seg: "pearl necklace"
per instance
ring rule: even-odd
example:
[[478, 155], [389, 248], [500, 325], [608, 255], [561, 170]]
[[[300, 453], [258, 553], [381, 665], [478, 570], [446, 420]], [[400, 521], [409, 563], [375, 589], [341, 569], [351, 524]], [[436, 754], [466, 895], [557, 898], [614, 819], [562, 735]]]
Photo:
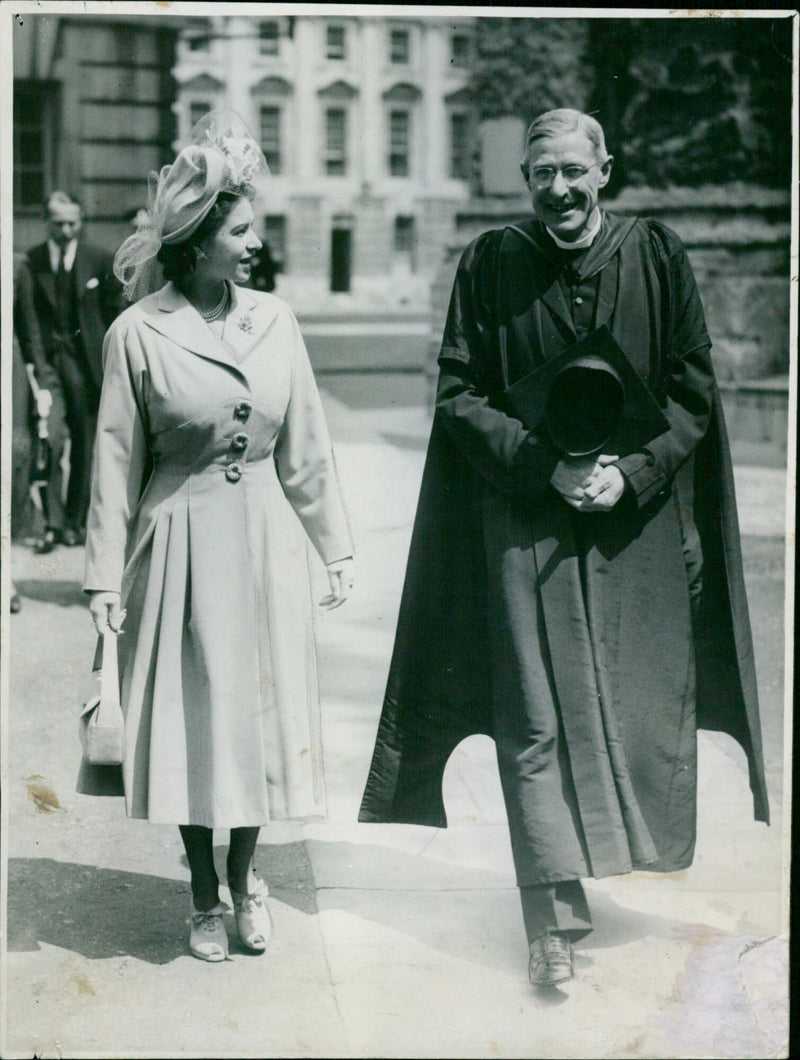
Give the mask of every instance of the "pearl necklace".
[[228, 285], [224, 283], [223, 293], [220, 301], [215, 307], [210, 310], [206, 311], [199, 310], [200, 314], [205, 321], [210, 323], [220, 318], [226, 310], [228, 305], [229, 295]]

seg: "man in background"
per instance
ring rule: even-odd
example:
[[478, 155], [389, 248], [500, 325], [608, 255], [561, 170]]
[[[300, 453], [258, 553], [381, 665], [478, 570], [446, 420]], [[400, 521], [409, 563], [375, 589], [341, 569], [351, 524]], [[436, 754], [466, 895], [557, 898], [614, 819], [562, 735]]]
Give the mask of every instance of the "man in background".
[[[89, 497], [90, 469], [102, 374], [102, 341], [109, 325], [123, 306], [121, 289], [112, 272], [112, 254], [82, 239], [82, 209], [76, 198], [58, 189], [50, 195], [45, 205], [49, 238], [30, 250], [19, 269], [15, 310], [15, 327], [25, 360], [34, 365], [39, 386], [52, 394], [48, 433], [51, 452], [49, 480], [45, 495], [45, 531], [35, 550], [47, 554], [57, 544], [76, 545], [83, 542]], [[71, 444], [65, 503], [62, 497], [62, 457], [67, 436]]]
[[262, 246], [255, 256], [252, 264], [250, 285], [256, 290], [270, 292], [274, 291], [276, 284], [276, 275], [279, 270], [279, 264], [273, 257], [265, 237], [262, 237]]

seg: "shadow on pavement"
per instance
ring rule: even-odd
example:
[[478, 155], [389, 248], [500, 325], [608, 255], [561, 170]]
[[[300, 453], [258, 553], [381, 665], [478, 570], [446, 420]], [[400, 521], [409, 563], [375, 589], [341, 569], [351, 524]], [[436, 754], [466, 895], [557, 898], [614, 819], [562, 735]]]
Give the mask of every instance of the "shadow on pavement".
[[55, 604], [64, 607], [77, 606], [88, 607], [89, 597], [82, 592], [81, 582], [65, 580], [33, 579], [22, 579], [15, 582], [17, 592], [21, 597], [42, 602]]
[[[187, 954], [188, 926], [191, 899], [189, 881], [46, 859], [8, 859], [7, 952], [36, 951], [41, 943], [65, 949], [93, 960], [125, 955], [153, 964], [166, 964]], [[267, 880], [272, 898], [311, 916], [317, 912], [310, 864], [302, 842], [269, 846], [260, 845], [256, 856], [259, 873]], [[224, 865], [227, 847], [216, 847], [215, 859], [221, 880], [225, 879]]]
[[[8, 859], [7, 952], [36, 951], [41, 943], [65, 949], [93, 960], [127, 955], [152, 964], [165, 964], [186, 955], [190, 896], [189, 881], [43, 858]], [[474, 960], [476, 930], [485, 941], [481, 949], [481, 962], [507, 970], [514, 967], [516, 955], [508, 952], [508, 930], [514, 931], [517, 918], [521, 945], [524, 933], [515, 889], [499, 886], [490, 873], [466, 870], [463, 888], [453, 887], [452, 872], [443, 867], [441, 889], [407, 890], [403, 885], [419, 868], [427, 878], [438, 867], [419, 863], [427, 860], [384, 847], [337, 842], [326, 844], [326, 861], [346, 867], [366, 860], [377, 866], [402, 859], [408, 864], [395, 886], [325, 887], [324, 908], [345, 911], [411, 937], [454, 957]], [[318, 910], [311, 863], [304, 843], [259, 844], [255, 860], [259, 873], [267, 881], [272, 899], [311, 916]], [[662, 917], [625, 908], [598, 892], [589, 897], [596, 930], [580, 944], [583, 952], [623, 945], [650, 935], [664, 938], [673, 937], [680, 924]], [[227, 846], [215, 846], [215, 860], [220, 879], [224, 881]], [[496, 932], [485, 927], [498, 919]]]
[[[317, 873], [320, 907], [326, 910], [338, 910], [379, 924], [383, 928], [413, 937], [424, 945], [460, 959], [479, 962], [494, 969], [513, 974], [519, 957], [509, 945], [509, 936], [517, 934], [520, 947], [527, 950], [518, 891], [503, 876], [486, 868], [458, 865], [373, 844], [359, 844], [315, 839], [307, 841]], [[682, 929], [681, 921], [625, 907], [591, 886], [587, 889], [594, 931], [579, 943], [579, 950], [591, 964], [591, 952], [619, 947], [650, 937], [669, 939]]]
[[43, 943], [78, 953], [89, 959], [103, 959], [126, 954], [152, 964], [164, 964], [186, 954], [186, 918], [189, 910], [189, 883], [143, 874], [112, 870], [44, 858], [40, 859], [10, 859], [8, 865], [7, 952], [35, 950]]

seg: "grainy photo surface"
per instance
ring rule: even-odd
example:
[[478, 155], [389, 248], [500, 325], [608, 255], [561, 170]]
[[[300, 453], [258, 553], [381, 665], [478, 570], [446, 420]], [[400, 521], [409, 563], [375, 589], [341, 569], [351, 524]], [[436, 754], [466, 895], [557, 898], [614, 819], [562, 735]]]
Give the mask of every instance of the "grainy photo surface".
[[399, 5], [7, 2], [0, 7], [2, 254], [2, 918], [1, 1057], [788, 1057], [790, 814], [797, 350], [797, 13], [790, 11], [625, 12]]

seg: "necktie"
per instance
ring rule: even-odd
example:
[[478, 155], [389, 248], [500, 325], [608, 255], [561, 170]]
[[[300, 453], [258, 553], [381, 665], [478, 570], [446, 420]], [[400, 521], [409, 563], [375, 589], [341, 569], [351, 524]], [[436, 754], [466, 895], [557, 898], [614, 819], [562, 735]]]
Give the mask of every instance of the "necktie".
[[56, 301], [59, 329], [66, 334], [70, 328], [70, 305], [69, 292], [70, 276], [65, 267], [65, 247], [60, 245], [58, 265], [56, 276]]

